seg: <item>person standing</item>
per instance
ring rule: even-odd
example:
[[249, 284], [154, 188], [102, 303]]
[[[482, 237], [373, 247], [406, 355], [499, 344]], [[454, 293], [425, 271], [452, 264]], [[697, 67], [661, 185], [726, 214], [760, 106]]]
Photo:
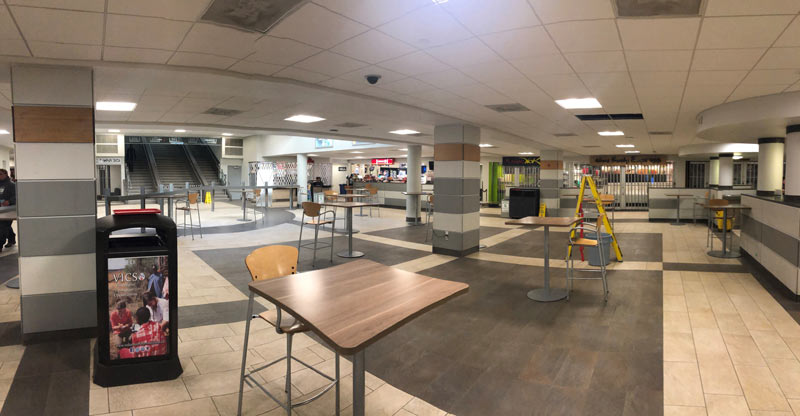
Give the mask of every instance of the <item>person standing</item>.
[[[16, 205], [16, 189], [15, 184], [10, 178], [6, 169], [0, 169], [0, 206], [7, 207]], [[2, 245], [5, 244], [5, 248], [10, 248], [16, 244], [16, 236], [12, 228], [13, 220], [0, 220], [0, 251], [2, 251]]]

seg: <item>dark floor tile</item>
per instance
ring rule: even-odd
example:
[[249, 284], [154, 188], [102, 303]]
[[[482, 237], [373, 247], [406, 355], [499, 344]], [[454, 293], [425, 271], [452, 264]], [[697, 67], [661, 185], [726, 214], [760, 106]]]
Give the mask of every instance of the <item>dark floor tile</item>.
[[73, 370], [53, 373], [50, 378], [47, 396], [47, 402], [43, 414], [56, 416], [59, 415], [84, 415], [89, 413], [89, 383], [77, 382], [79, 380], [87, 380], [89, 377], [88, 365], [86, 369], [80, 370]]
[[[50, 380], [50, 373], [37, 376], [20, 376], [19, 372], [14, 379], [9, 391], [1, 412], [2, 416], [27, 416], [42, 415], [46, 406]], [[84, 380], [80, 381], [88, 386], [88, 380]]]
[[597, 353], [593, 351], [588, 350], [577, 347], [573, 347], [567, 355], [553, 383], [558, 386], [585, 389], [589, 387], [594, 369], [597, 359]]
[[549, 415], [572, 416], [583, 415], [583, 408], [585, 400], [586, 391], [567, 387], [558, 387], [554, 386], [549, 390], [549, 394], [540, 407], [537, 407], [533, 414], [539, 416]]
[[628, 364], [627, 354], [616, 352], [601, 352], [597, 354], [597, 358], [589, 387], [590, 390], [611, 390], [624, 391], [627, 387], [630, 370]]
[[0, 257], [0, 284], [4, 284], [5, 282], [19, 274], [18, 265], [18, 254], [15, 253]]
[[619, 416], [624, 414], [626, 403], [626, 393], [624, 390], [610, 389], [590, 389], [585, 395], [581, 415], [604, 416]]
[[625, 405], [623, 416], [631, 416], [652, 415], [656, 416], [663, 415], [663, 389], [656, 390], [641, 386], [634, 386], [626, 392]]
[[18, 345], [22, 343], [21, 328], [21, 321], [14, 321], [12, 322], [6, 322], [0, 323], [0, 346]]
[[566, 360], [569, 353], [569, 348], [558, 348], [554, 347], [538, 346], [527, 363], [522, 363], [521, 371], [517, 377], [523, 380], [530, 382], [549, 385], [553, 384]]

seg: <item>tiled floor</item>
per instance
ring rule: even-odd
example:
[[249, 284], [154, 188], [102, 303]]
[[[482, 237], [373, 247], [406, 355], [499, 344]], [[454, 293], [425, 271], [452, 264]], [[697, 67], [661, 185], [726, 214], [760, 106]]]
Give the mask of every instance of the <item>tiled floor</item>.
[[[707, 257], [704, 226], [673, 227], [665, 223], [648, 223], [646, 213], [617, 213], [616, 230], [626, 261], [610, 265], [610, 301], [604, 304], [598, 282], [577, 282], [571, 302], [540, 304], [527, 300], [524, 292], [542, 284], [542, 232], [506, 226], [495, 210], [483, 209], [481, 237], [487, 248], [464, 259], [435, 255], [425, 240], [425, 227], [405, 227], [403, 210], [381, 209], [381, 218], [355, 217], [355, 246], [375, 261], [427, 275], [470, 283], [470, 292], [414, 320], [367, 350], [367, 415], [521, 415], [525, 414], [710, 415], [800, 415], [800, 326], [781, 304], [789, 305], [773, 287], [768, 292], [739, 260]], [[279, 243], [296, 244], [297, 222], [276, 217], [276, 221], [250, 229], [231, 229], [199, 239], [179, 239], [180, 356], [185, 372], [178, 380], [105, 389], [91, 383], [70, 389], [91, 415], [235, 415], [246, 301], [245, 286], [249, 279], [242, 258], [256, 246]], [[24, 414], [24, 400], [41, 397], [40, 409], [54, 409], [64, 395], [54, 393], [67, 370], [90, 375], [90, 357], [75, 359], [78, 367], [64, 369], [58, 360], [51, 361], [47, 387], [28, 381], [45, 370], [23, 362], [39, 362], [52, 351], [38, 346], [27, 350], [14, 340], [19, 311], [17, 293], [0, 286], [0, 398], [10, 390], [20, 392], [7, 399], [3, 414]], [[273, 359], [285, 352], [285, 339], [259, 321], [255, 321], [248, 353], [250, 365]], [[300, 335], [295, 340], [295, 355], [327, 372], [333, 371], [333, 354], [312, 336]], [[277, 415], [285, 413], [259, 390], [247, 388], [244, 407], [246, 415]], [[292, 381], [297, 397], [308, 397], [325, 384], [309, 370], [294, 365]], [[564, 286], [564, 234], [552, 231], [551, 269], [554, 286]], [[299, 415], [333, 415], [333, 394], [329, 391], [321, 400], [297, 409]], [[286, 370], [279, 365], [260, 374], [269, 389], [280, 396]], [[209, 218], [208, 224], [223, 229], [242, 212], [237, 206], [218, 205], [219, 218]], [[352, 376], [349, 361], [342, 360], [342, 407], [350, 414]], [[319, 251], [317, 267], [328, 267], [329, 252]], [[300, 270], [310, 270], [310, 253], [302, 252]], [[79, 352], [92, 345], [78, 343], [64, 351]], [[336, 235], [337, 250], [346, 244], [345, 237]], [[334, 256], [334, 264], [346, 261]]]

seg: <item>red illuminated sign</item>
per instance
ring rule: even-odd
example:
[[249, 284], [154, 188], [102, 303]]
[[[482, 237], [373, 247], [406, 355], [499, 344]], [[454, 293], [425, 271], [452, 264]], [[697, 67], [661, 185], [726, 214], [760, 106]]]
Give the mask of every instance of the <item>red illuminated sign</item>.
[[396, 159], [390, 158], [385, 158], [383, 159], [372, 159], [372, 164], [377, 165], [390, 165], [394, 164], [395, 160]]

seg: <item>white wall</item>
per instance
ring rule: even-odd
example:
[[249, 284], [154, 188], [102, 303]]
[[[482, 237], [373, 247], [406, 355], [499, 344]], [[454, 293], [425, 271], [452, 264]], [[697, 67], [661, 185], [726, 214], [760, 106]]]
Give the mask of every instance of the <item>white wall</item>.
[[0, 168], [5, 168], [3, 169], [9, 170], [10, 166], [11, 166], [10, 155], [11, 148], [10, 147], [0, 146]]

